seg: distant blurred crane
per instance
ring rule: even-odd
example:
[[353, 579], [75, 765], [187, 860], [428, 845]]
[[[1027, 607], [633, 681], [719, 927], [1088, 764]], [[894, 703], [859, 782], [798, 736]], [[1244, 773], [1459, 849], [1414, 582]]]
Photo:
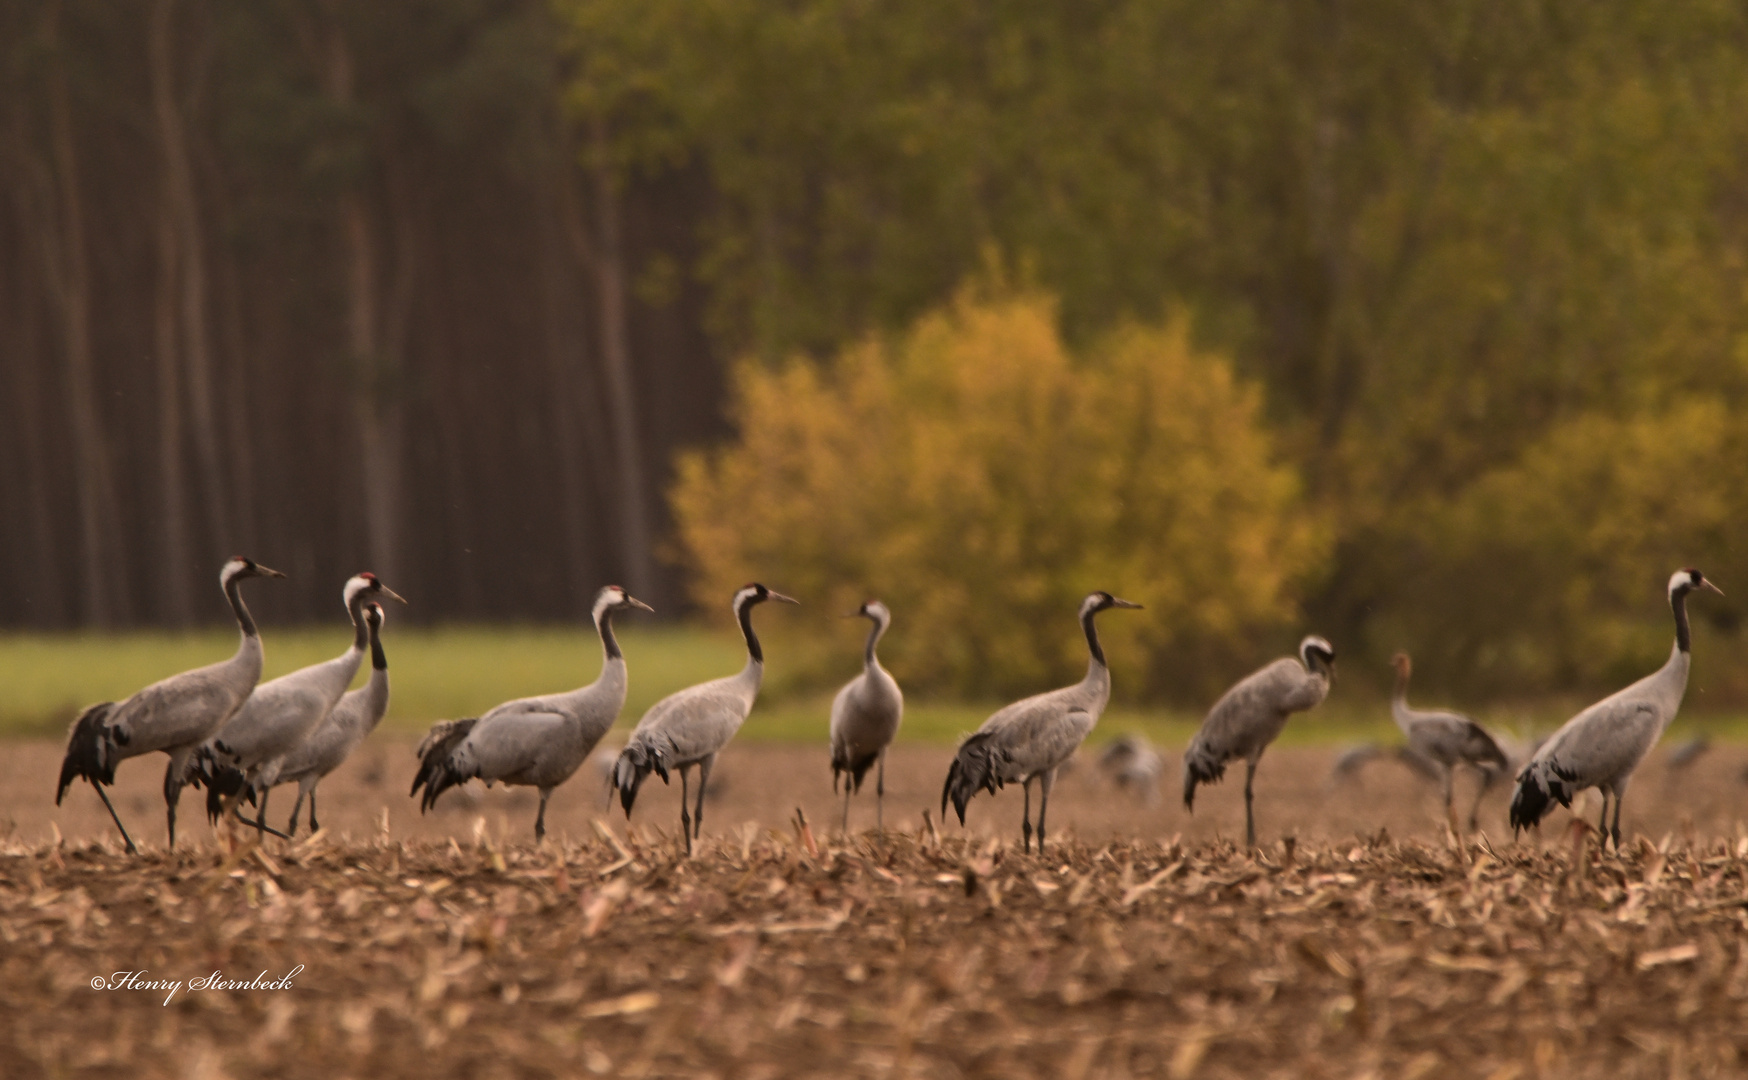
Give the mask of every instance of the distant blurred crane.
[[369, 632], [363, 612], [366, 603], [379, 595], [406, 602], [368, 571], [351, 577], [343, 586], [343, 599], [354, 628], [354, 643], [336, 659], [312, 665], [257, 686], [220, 730], [201, 745], [194, 761], [195, 775], [208, 790], [207, 807], [209, 818], [216, 822], [228, 806], [241, 817], [239, 803], [246, 798], [258, 807], [254, 822], [259, 835], [273, 830], [265, 823], [267, 796], [277, 780], [285, 758], [325, 719], [349, 687], [369, 646]]
[[[742, 631], [749, 657], [741, 673], [683, 689], [657, 702], [642, 717], [616, 762], [613, 781], [628, 819], [641, 783], [652, 770], [667, 784], [670, 769], [678, 769], [682, 783], [681, 822], [688, 856], [692, 854], [694, 840], [700, 835], [705, 793], [716, 756], [746, 720], [762, 682], [763, 652], [750, 620], [753, 607], [769, 600], [792, 604], [799, 603], [758, 583], [750, 583], [736, 592], [731, 605]], [[689, 770], [698, 765], [700, 775], [695, 818], [687, 809]]]
[[890, 610], [877, 599], [862, 604], [854, 614], [867, 618], [873, 623], [864, 648], [864, 671], [841, 688], [833, 702], [830, 715], [830, 736], [834, 794], [843, 775], [844, 799], [842, 829], [847, 835], [850, 795], [859, 789], [867, 770], [877, 764], [877, 827], [883, 827], [884, 763], [887, 749], [900, 725], [903, 708], [903, 694], [893, 677], [881, 666], [876, 655], [876, 645], [891, 624]]
[[1674, 772], [1684, 772], [1711, 748], [1711, 741], [1706, 735], [1699, 735], [1679, 743], [1667, 753], [1665, 760], [1668, 769]]
[[1120, 788], [1137, 794], [1148, 807], [1158, 802], [1158, 786], [1164, 770], [1163, 758], [1145, 736], [1131, 732], [1111, 742], [1099, 756], [1098, 763], [1101, 770]]
[[372, 660], [372, 673], [364, 687], [347, 692], [315, 730], [284, 758], [276, 783], [298, 783], [298, 793], [286, 832], [287, 836], [295, 834], [298, 816], [307, 795], [310, 804], [309, 826], [312, 833], [318, 830], [315, 790], [320, 781], [337, 768], [374, 729], [385, 715], [389, 700], [387, 662], [380, 635], [385, 615], [381, 605], [371, 601], [364, 608]]
[[615, 584], [599, 590], [591, 613], [603, 650], [603, 663], [597, 679], [585, 687], [565, 693], [518, 699], [497, 706], [480, 717], [438, 722], [417, 748], [420, 764], [409, 794], [414, 796], [424, 787], [420, 813], [429, 809], [446, 789], [477, 777], [489, 788], [494, 782], [538, 788], [539, 807], [534, 828], [537, 843], [545, 836], [544, 814], [552, 791], [574, 774], [619, 716], [628, 688], [626, 664], [610, 624], [615, 614], [636, 609], [653, 610]]
[[1392, 697], [1392, 717], [1406, 737], [1410, 751], [1434, 766], [1442, 786], [1445, 814], [1453, 832], [1458, 830], [1453, 804], [1454, 772], [1459, 765], [1473, 768], [1481, 780], [1467, 820], [1470, 831], [1477, 829], [1479, 804], [1496, 777], [1510, 768], [1510, 762], [1494, 737], [1471, 718], [1455, 712], [1416, 710], [1407, 705], [1407, 690], [1412, 670], [1412, 660], [1406, 652], [1397, 652], [1391, 661], [1397, 678]]
[[[1675, 716], [1683, 699], [1691, 661], [1686, 596], [1697, 588], [1723, 593], [1697, 570], [1688, 567], [1672, 574], [1667, 589], [1677, 635], [1669, 659], [1661, 669], [1575, 715], [1544, 743], [1518, 775], [1518, 784], [1509, 813], [1514, 831], [1537, 825], [1556, 801], [1569, 808], [1575, 795], [1596, 786], [1604, 797], [1599, 828], [1605, 848], [1611, 836], [1619, 852], [1621, 802], [1632, 775]], [[1609, 827], [1607, 799], [1614, 795], [1614, 823]]]
[[1030, 851], [1033, 830], [1030, 811], [1031, 782], [1040, 782], [1041, 800], [1037, 828], [1039, 851], [1043, 849], [1048, 798], [1058, 768], [1072, 755], [1092, 729], [1107, 704], [1110, 692], [1110, 677], [1093, 619], [1098, 613], [1113, 607], [1139, 609], [1141, 605], [1095, 591], [1082, 600], [1078, 617], [1091, 654], [1087, 674], [1080, 683], [1017, 701], [994, 713], [958, 749], [943, 787], [941, 811], [943, 819], [950, 799], [963, 825], [966, 806], [979, 789], [993, 794], [1007, 783], [1022, 782], [1025, 795], [1022, 824], [1025, 850]]
[[1254, 846], [1253, 781], [1257, 765], [1266, 748], [1279, 734], [1291, 713], [1312, 709], [1325, 698], [1331, 682], [1335, 652], [1324, 638], [1312, 634], [1301, 641], [1298, 660], [1282, 657], [1238, 682], [1216, 702], [1184, 754], [1184, 804], [1192, 810], [1196, 786], [1222, 779], [1228, 761], [1243, 757], [1247, 763], [1245, 791], [1247, 845]]
[[241, 634], [240, 646], [230, 660], [177, 674], [146, 687], [119, 704], [105, 702], [88, 708], [70, 725], [68, 743], [57, 788], [57, 807], [74, 778], [85, 777], [99, 794], [123, 836], [128, 852], [138, 852], [103, 788], [113, 783], [116, 764], [127, 758], [161, 750], [170, 756], [163, 784], [170, 849], [174, 849], [177, 805], [195, 749], [228, 721], [250, 695], [260, 677], [264, 655], [257, 627], [240, 595], [240, 582], [252, 577], [284, 578], [283, 574], [236, 555], [221, 568], [220, 585], [231, 606]]

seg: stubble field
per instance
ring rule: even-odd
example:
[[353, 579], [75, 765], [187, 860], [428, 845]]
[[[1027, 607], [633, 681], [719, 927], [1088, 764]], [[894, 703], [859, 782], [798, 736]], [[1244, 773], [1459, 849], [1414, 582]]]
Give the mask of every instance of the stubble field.
[[[1283, 748], [1258, 775], [1261, 852], [1239, 851], [1243, 807], [1235, 780], [1203, 793], [1191, 819], [1168, 793], [1155, 806], [1111, 789], [1088, 763], [1058, 785], [1048, 855], [1017, 850], [1018, 792], [974, 802], [970, 830], [926, 821], [949, 750], [906, 746], [888, 769], [887, 830], [873, 832], [868, 794], [853, 809], [851, 838], [839, 837], [822, 750], [753, 745], [725, 755], [698, 856], [679, 850], [675, 791], [647, 787], [631, 824], [605, 814], [598, 779], [586, 771], [554, 798], [547, 843], [531, 843], [532, 798], [492, 790], [418, 818], [404, 796], [412, 762], [406, 744], [373, 745], [328, 782], [320, 836], [259, 847], [188, 824], [184, 851], [165, 855], [157, 770], [147, 761], [122, 766], [118, 805], [147, 851], [121, 856], [97, 799], [80, 786], [57, 814], [50, 791], [58, 746], [24, 742], [5, 757], [0, 853], [0, 1058], [5, 1076], [421, 1076], [1411, 1077], [1726, 1076], [1748, 1069], [1748, 798], [1742, 749], [1718, 746], [1678, 774], [1653, 757], [1627, 797], [1627, 852], [1598, 857], [1593, 836], [1562, 812], [1517, 843], [1500, 826], [1505, 796], [1489, 797], [1480, 835], [1450, 842], [1433, 792], [1394, 763], [1375, 762], [1356, 783], [1330, 780], [1334, 751]], [[289, 990], [196, 989], [191, 978], [276, 979], [302, 964]], [[92, 988], [126, 970], [184, 983], [164, 1006], [165, 990]], [[271, 816], [290, 813], [283, 788]]]

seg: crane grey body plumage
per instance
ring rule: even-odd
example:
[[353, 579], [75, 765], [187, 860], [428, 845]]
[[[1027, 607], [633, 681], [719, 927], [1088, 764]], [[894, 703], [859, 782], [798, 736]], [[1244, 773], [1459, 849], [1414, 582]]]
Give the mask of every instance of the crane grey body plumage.
[[877, 643], [891, 624], [890, 610], [876, 599], [863, 604], [855, 614], [871, 619], [872, 625], [865, 647], [863, 672], [842, 687], [834, 699], [830, 714], [830, 739], [834, 794], [842, 774], [844, 791], [843, 830], [847, 833], [851, 791], [858, 791], [869, 768], [876, 767], [877, 827], [883, 827], [884, 763], [886, 752], [902, 721], [903, 693], [891, 675], [880, 665], [876, 653]]
[[1412, 669], [1411, 657], [1399, 651], [1392, 660], [1397, 676], [1392, 698], [1392, 718], [1406, 737], [1411, 752], [1434, 766], [1442, 786], [1445, 812], [1454, 833], [1456, 826], [1453, 807], [1454, 772], [1458, 766], [1467, 766], [1477, 771], [1480, 781], [1468, 819], [1470, 831], [1477, 827], [1479, 803], [1497, 778], [1510, 767], [1509, 759], [1494, 737], [1470, 717], [1454, 712], [1438, 710], [1417, 710], [1408, 706], [1406, 696]]
[[169, 847], [174, 849], [176, 812], [181, 790], [186, 784], [190, 759], [198, 747], [232, 717], [250, 695], [261, 675], [264, 655], [258, 629], [240, 595], [240, 582], [254, 576], [284, 578], [283, 574], [236, 555], [221, 570], [220, 583], [238, 624], [241, 638], [236, 653], [228, 660], [180, 673], [146, 687], [124, 701], [90, 706], [72, 724], [55, 798], [58, 806], [73, 779], [84, 776], [97, 790], [122, 833], [129, 853], [137, 851], [102, 787], [113, 783], [115, 767], [123, 759], [161, 750], [170, 756], [162, 789], [166, 800]]
[[1247, 764], [1245, 788], [1247, 843], [1254, 846], [1253, 780], [1258, 761], [1293, 713], [1311, 709], [1323, 701], [1330, 687], [1334, 649], [1326, 640], [1312, 634], [1301, 642], [1298, 659], [1282, 657], [1239, 681], [1215, 703], [1184, 754], [1184, 804], [1192, 810], [1196, 786], [1222, 779], [1228, 761], [1243, 758]]
[[[644, 713], [614, 765], [613, 783], [628, 819], [642, 781], [653, 771], [666, 784], [670, 770], [679, 770], [682, 785], [681, 822], [688, 856], [700, 832], [705, 791], [717, 753], [730, 741], [750, 713], [762, 681], [763, 652], [750, 620], [753, 607], [768, 600], [796, 604], [795, 600], [753, 582], [737, 591], [731, 603], [748, 649], [748, 660], [740, 673], [689, 687], [663, 698]], [[696, 765], [700, 773], [695, 815], [687, 811], [689, 770]]]
[[[1657, 671], [1581, 711], [1553, 734], [1537, 751], [1520, 772], [1509, 815], [1515, 832], [1538, 824], [1555, 802], [1569, 808], [1575, 795], [1593, 786], [1604, 796], [1599, 830], [1605, 845], [1610, 837], [1619, 851], [1621, 802], [1633, 773], [1674, 718], [1684, 696], [1690, 665], [1690, 635], [1686, 607], [1687, 594], [1701, 588], [1723, 594], [1695, 568], [1676, 571], [1669, 581], [1668, 595], [1676, 627], [1676, 639], [1667, 662]], [[1608, 797], [1614, 797], [1613, 824], [1609, 828]]]
[[267, 794], [278, 781], [284, 760], [329, 714], [349, 687], [369, 647], [369, 633], [362, 609], [369, 600], [380, 595], [406, 602], [367, 571], [348, 579], [343, 589], [343, 600], [354, 627], [354, 640], [347, 650], [334, 659], [306, 667], [257, 686], [244, 703], [216, 734], [200, 746], [198, 766], [201, 780], [208, 788], [207, 810], [215, 823], [228, 801], [233, 808], [242, 797], [258, 804], [257, 829], [264, 834]]
[[380, 604], [372, 602], [364, 607], [372, 661], [372, 672], [364, 686], [347, 692], [313, 731], [285, 757], [278, 771], [277, 783], [298, 783], [298, 793], [286, 832], [290, 835], [295, 833], [298, 815], [307, 796], [310, 805], [309, 824], [312, 833], [318, 830], [315, 792], [320, 781], [340, 766], [377, 726], [385, 715], [389, 700], [389, 688], [387, 662], [380, 635], [385, 612]]
[[1033, 829], [1030, 812], [1031, 785], [1038, 780], [1042, 797], [1036, 832], [1041, 852], [1043, 846], [1048, 799], [1058, 768], [1077, 750], [1104, 711], [1110, 695], [1110, 676], [1094, 624], [1096, 614], [1111, 607], [1136, 608], [1140, 605], [1097, 591], [1082, 599], [1078, 616], [1091, 653], [1087, 673], [1079, 683], [1017, 701], [992, 714], [958, 749], [942, 790], [942, 819], [951, 800], [962, 825], [967, 804], [979, 789], [993, 794], [1008, 783], [1021, 783], [1025, 794], [1022, 831], [1025, 850], [1030, 851]]
[[565, 693], [522, 698], [501, 704], [478, 718], [447, 721], [435, 725], [416, 750], [421, 762], [410, 795], [424, 788], [420, 812], [429, 809], [445, 789], [478, 778], [489, 788], [493, 783], [536, 787], [541, 795], [534, 829], [537, 842], [545, 836], [544, 813], [552, 791], [571, 777], [618, 718], [627, 693], [628, 678], [625, 660], [610, 625], [614, 614], [634, 609], [653, 610], [617, 586], [607, 586], [599, 591], [591, 613], [604, 651], [599, 677], [587, 686]]

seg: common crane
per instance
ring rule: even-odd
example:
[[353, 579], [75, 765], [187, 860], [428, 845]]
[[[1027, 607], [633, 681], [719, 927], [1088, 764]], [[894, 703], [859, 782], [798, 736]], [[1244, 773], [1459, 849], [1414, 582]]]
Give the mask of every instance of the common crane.
[[1014, 702], [993, 714], [959, 747], [944, 783], [941, 808], [943, 819], [950, 799], [963, 826], [966, 805], [980, 789], [993, 794], [1007, 783], [1022, 783], [1025, 796], [1022, 825], [1024, 847], [1029, 853], [1033, 831], [1030, 810], [1032, 781], [1039, 781], [1041, 798], [1036, 831], [1040, 853], [1044, 846], [1047, 805], [1057, 769], [1075, 752], [1102, 714], [1110, 695], [1110, 676], [1095, 628], [1095, 615], [1111, 607], [1137, 609], [1142, 606], [1101, 591], [1088, 594], [1081, 603], [1078, 616], [1091, 654], [1087, 673], [1079, 683]]
[[[643, 715], [615, 763], [613, 781], [628, 819], [642, 781], [653, 771], [667, 784], [670, 770], [678, 769], [682, 784], [681, 819], [687, 855], [692, 854], [694, 840], [700, 835], [705, 791], [718, 752], [730, 741], [750, 713], [762, 680], [763, 652], [750, 620], [753, 607], [768, 600], [797, 604], [796, 600], [773, 591], [762, 584], [751, 583], [736, 591], [731, 604], [745, 640], [749, 658], [740, 673], [683, 689], [657, 702]], [[700, 773], [695, 817], [687, 811], [689, 771], [696, 764]]]
[[288, 836], [295, 833], [299, 813], [307, 796], [309, 803], [309, 828], [312, 833], [318, 830], [315, 792], [319, 782], [340, 766], [377, 726], [385, 715], [389, 700], [388, 666], [380, 635], [385, 616], [383, 607], [376, 602], [365, 604], [364, 614], [368, 629], [372, 664], [371, 676], [363, 687], [348, 691], [315, 729], [283, 759], [276, 783], [298, 783], [297, 799], [286, 831]]
[[1254, 847], [1253, 779], [1258, 762], [1266, 749], [1280, 733], [1291, 713], [1309, 710], [1323, 701], [1330, 687], [1335, 651], [1324, 638], [1312, 634], [1301, 641], [1298, 659], [1280, 658], [1239, 681], [1215, 703], [1184, 754], [1184, 807], [1192, 810], [1196, 785], [1220, 780], [1230, 759], [1245, 758], [1247, 765], [1245, 796], [1247, 845]]
[[886, 752], [900, 725], [903, 707], [903, 694], [893, 677], [881, 666], [876, 655], [876, 645], [891, 624], [890, 610], [880, 600], [870, 600], [851, 615], [869, 618], [872, 624], [864, 650], [864, 671], [841, 688], [833, 702], [830, 715], [830, 734], [834, 795], [842, 774], [844, 801], [842, 828], [847, 835], [850, 795], [859, 789], [869, 767], [876, 767], [877, 827], [883, 827], [884, 764]]
[[170, 849], [174, 849], [177, 806], [194, 750], [230, 719], [254, 689], [262, 671], [263, 651], [257, 627], [240, 594], [241, 581], [254, 577], [282, 578], [286, 575], [236, 555], [221, 568], [220, 583], [242, 635], [237, 651], [229, 660], [177, 674], [146, 687], [119, 704], [107, 702], [90, 706], [72, 723], [56, 793], [57, 807], [74, 778], [85, 777], [99, 794], [120, 831], [130, 853], [138, 852], [103, 788], [113, 783], [116, 764], [127, 758], [161, 750], [169, 756], [163, 786]]
[[[1676, 715], [1684, 695], [1690, 667], [1690, 632], [1685, 600], [1690, 592], [1702, 588], [1723, 595], [1698, 569], [1686, 568], [1673, 573], [1666, 588], [1675, 623], [1675, 642], [1668, 660], [1660, 669], [1573, 716], [1543, 744], [1519, 773], [1509, 818], [1515, 832], [1538, 824], [1556, 801], [1569, 809], [1576, 794], [1596, 786], [1604, 799], [1598, 828], [1605, 848], [1610, 836], [1619, 852], [1621, 803], [1632, 774]], [[1612, 829], [1608, 819], [1609, 795], [1615, 800]]]
[[245, 796], [257, 805], [257, 833], [269, 831], [265, 818], [267, 795], [278, 779], [285, 757], [314, 730], [336, 705], [352, 681], [369, 646], [368, 627], [363, 615], [364, 604], [379, 595], [406, 602], [368, 571], [349, 578], [343, 589], [343, 599], [354, 628], [354, 643], [336, 659], [303, 668], [257, 686], [229, 721], [201, 746], [197, 763], [200, 780], [208, 788], [207, 807], [209, 818], [216, 822], [228, 801], [233, 809]]
[[1145, 805], [1152, 806], [1158, 801], [1158, 785], [1163, 772], [1163, 761], [1159, 753], [1145, 736], [1132, 732], [1120, 737], [1107, 746], [1098, 759], [1099, 768], [1120, 788], [1133, 791], [1140, 796]]
[[1471, 718], [1454, 712], [1415, 710], [1407, 705], [1407, 690], [1412, 670], [1412, 660], [1406, 652], [1397, 652], [1392, 660], [1396, 678], [1392, 699], [1392, 717], [1406, 737], [1409, 751], [1434, 765], [1442, 785], [1445, 813], [1454, 833], [1456, 828], [1453, 800], [1454, 773], [1459, 764], [1477, 771], [1480, 783], [1467, 820], [1470, 831], [1477, 829], [1479, 804], [1496, 777], [1510, 768], [1510, 761], [1494, 737]]
[[653, 610], [615, 584], [599, 590], [591, 614], [603, 647], [603, 662], [597, 680], [579, 689], [564, 693], [518, 699], [497, 706], [479, 718], [444, 721], [434, 726], [416, 750], [421, 762], [409, 794], [418, 794], [422, 786], [421, 814], [448, 788], [478, 778], [489, 788], [494, 782], [538, 788], [540, 800], [534, 829], [537, 844], [545, 835], [544, 814], [552, 791], [571, 777], [617, 719], [627, 694], [627, 667], [610, 622], [615, 614], [636, 609]]

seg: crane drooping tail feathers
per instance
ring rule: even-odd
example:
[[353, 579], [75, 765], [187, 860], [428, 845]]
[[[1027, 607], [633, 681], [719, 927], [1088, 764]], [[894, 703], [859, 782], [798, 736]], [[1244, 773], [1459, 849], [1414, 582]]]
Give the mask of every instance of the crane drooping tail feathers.
[[634, 740], [626, 745], [616, 761], [611, 778], [612, 787], [619, 792], [622, 807], [628, 818], [635, 801], [637, 792], [648, 775], [653, 771], [666, 785], [669, 781], [669, 773], [662, 753], [641, 742]]
[[1214, 752], [1200, 740], [1195, 740], [1187, 749], [1184, 756], [1184, 807], [1193, 810], [1193, 803], [1196, 787], [1200, 784], [1214, 783], [1222, 779], [1226, 768], [1226, 757]]
[[[206, 811], [210, 822], [216, 825], [227, 808], [226, 800], [235, 801], [243, 797], [253, 805], [255, 801], [255, 793], [245, 773], [232, 762], [221, 761], [214, 752], [215, 746], [201, 746], [189, 764], [188, 780], [192, 785], [206, 789]], [[220, 744], [215, 748], [223, 753], [224, 749]]]
[[465, 718], [436, 723], [415, 750], [421, 762], [408, 795], [418, 795], [421, 787], [425, 789], [420, 808], [422, 814], [433, 805], [441, 793], [451, 787], [463, 783], [477, 775], [477, 766], [470, 768], [455, 760], [455, 752], [478, 723], [478, 718]]
[[1579, 790], [1574, 784], [1577, 775], [1564, 769], [1550, 758], [1538, 761], [1532, 760], [1522, 772], [1509, 809], [1509, 819], [1515, 833], [1538, 825], [1556, 802], [1568, 809]]
[[113, 752], [117, 737], [104, 723], [115, 703], [105, 702], [88, 707], [69, 727], [69, 737], [57, 788], [56, 805], [60, 805], [67, 790], [75, 779], [83, 777], [93, 784], [113, 785], [117, 757]]
[[879, 759], [881, 753], [877, 750], [853, 759], [846, 754], [842, 756], [834, 755], [831, 764], [833, 772], [833, 793], [838, 794], [840, 777], [842, 773], [845, 789], [859, 793], [860, 787], [864, 777]]
[[1005, 757], [992, 742], [993, 732], [979, 732], [971, 736], [960, 746], [950, 767], [943, 789], [941, 807], [941, 814], [944, 821], [947, 804], [951, 800], [961, 824], [965, 824], [965, 807], [980, 789], [994, 795], [1004, 784], [999, 767]]

